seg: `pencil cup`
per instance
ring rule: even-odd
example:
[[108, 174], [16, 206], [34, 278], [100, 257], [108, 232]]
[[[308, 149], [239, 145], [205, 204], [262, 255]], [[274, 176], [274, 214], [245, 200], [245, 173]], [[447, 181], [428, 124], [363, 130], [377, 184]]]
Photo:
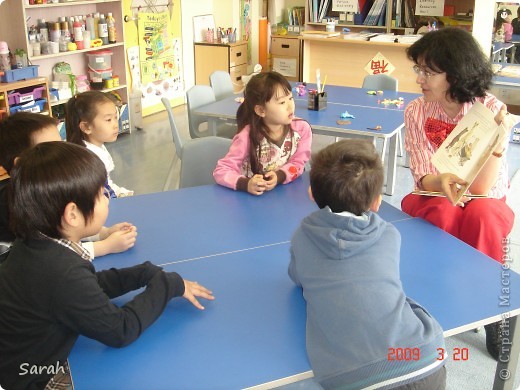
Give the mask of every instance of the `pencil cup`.
[[211, 29], [209, 27], [206, 33], [206, 42], [211, 43], [215, 42], [214, 41], [214, 29]]
[[327, 92], [323, 92], [319, 93], [316, 91], [309, 91], [308, 96], [308, 109], [317, 111], [325, 109], [327, 106]]

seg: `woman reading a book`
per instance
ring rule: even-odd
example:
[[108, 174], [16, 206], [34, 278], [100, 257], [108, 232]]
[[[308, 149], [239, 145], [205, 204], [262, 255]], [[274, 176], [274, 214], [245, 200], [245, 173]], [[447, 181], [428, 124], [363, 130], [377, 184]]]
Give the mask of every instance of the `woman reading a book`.
[[[453, 204], [460, 186], [467, 184], [454, 173], [440, 173], [431, 162], [432, 156], [448, 135], [469, 110], [475, 102], [480, 102], [494, 113], [496, 123], [505, 122], [509, 131], [514, 124], [513, 115], [507, 115], [507, 107], [494, 96], [487, 92], [493, 76], [490, 63], [473, 37], [467, 31], [457, 28], [445, 28], [428, 33], [408, 48], [407, 55], [415, 63], [414, 67], [423, 95], [409, 104], [405, 111], [405, 124], [406, 128], [405, 147], [410, 157], [410, 168], [418, 190], [440, 192], [446, 196], [438, 197], [409, 194], [402, 199], [402, 210], [410, 215], [425, 219], [491, 257], [501, 263], [505, 260], [504, 243], [513, 226], [514, 213], [504, 201], [509, 185], [506, 154], [509, 136], [497, 145], [492, 154], [468, 189], [469, 194], [482, 195], [487, 197], [474, 199], [463, 197], [457, 204]], [[488, 350], [493, 357], [498, 358], [498, 340], [497, 336], [498, 326], [491, 329], [486, 328]]]

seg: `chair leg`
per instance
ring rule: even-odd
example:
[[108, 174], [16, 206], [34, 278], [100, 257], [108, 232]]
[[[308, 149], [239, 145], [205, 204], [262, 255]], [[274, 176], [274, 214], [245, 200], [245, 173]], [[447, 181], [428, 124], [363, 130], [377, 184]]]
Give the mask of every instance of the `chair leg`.
[[399, 157], [403, 157], [403, 151], [402, 134], [400, 129], [397, 134], [398, 150], [398, 155]]
[[[180, 164], [181, 160], [178, 158], [177, 154], [174, 154], [168, 173], [168, 174], [163, 187], [163, 191], [165, 191], [169, 190], [177, 168], [177, 160]], [[176, 187], [177, 189], [178, 187], [178, 183]], [[179, 175], [176, 176], [179, 177]]]

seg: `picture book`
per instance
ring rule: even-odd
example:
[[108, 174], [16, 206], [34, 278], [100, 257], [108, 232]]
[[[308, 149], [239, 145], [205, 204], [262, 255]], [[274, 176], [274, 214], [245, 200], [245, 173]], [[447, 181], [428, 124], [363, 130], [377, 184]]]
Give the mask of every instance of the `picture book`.
[[497, 125], [494, 119], [495, 114], [478, 101], [473, 106], [443, 142], [435, 153], [432, 158], [432, 162], [437, 169], [442, 173], [453, 173], [468, 183], [461, 187], [455, 200], [458, 202], [470, 186], [483, 166], [496, 148], [501, 143], [508, 132], [504, 125]]

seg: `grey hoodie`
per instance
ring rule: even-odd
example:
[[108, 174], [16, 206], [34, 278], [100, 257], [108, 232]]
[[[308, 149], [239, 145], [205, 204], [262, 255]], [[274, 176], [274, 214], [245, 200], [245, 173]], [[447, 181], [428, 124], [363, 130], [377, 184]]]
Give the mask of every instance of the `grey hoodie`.
[[400, 234], [394, 226], [380, 218], [376, 213], [368, 212], [361, 216], [335, 214], [327, 207], [313, 213], [304, 219], [292, 238], [289, 274], [293, 281], [302, 287], [307, 306], [307, 320], [306, 327], [307, 351], [315, 376], [324, 388], [360, 389], [375, 384], [380, 384], [375, 388], [389, 388], [418, 380], [438, 370], [445, 363], [438, 360], [437, 348], [444, 348], [444, 341], [440, 325], [426, 310], [405, 295], [399, 276]]

